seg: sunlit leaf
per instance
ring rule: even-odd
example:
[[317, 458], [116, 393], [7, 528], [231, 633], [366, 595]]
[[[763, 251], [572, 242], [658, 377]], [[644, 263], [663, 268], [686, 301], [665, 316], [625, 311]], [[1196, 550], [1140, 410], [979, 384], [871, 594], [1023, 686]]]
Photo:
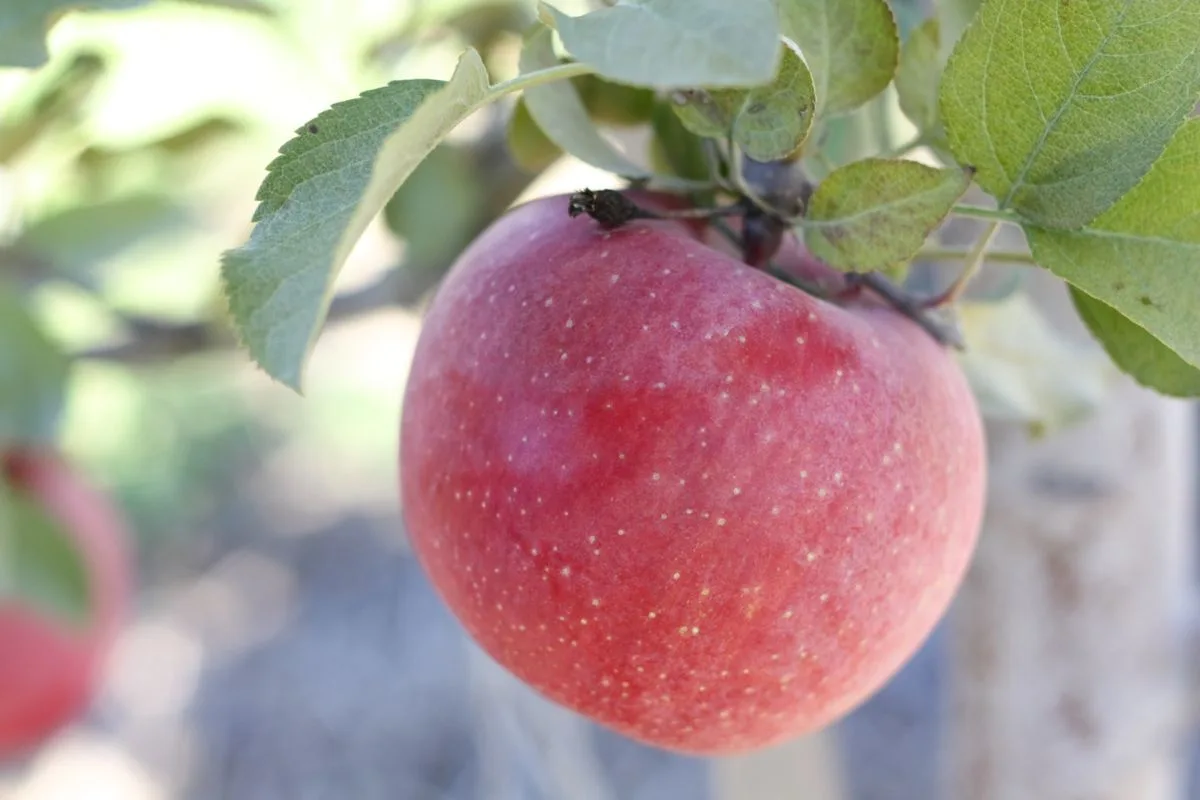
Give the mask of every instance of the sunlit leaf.
[[951, 149], [960, 163], [977, 167], [977, 183], [998, 199], [1000, 207], [1014, 209], [1038, 225], [1050, 228], [1077, 228], [1091, 221], [1137, 184], [1159, 155], [1200, 95], [1200, 3], [1175, 0], [1091, 0], [1063, 3], [1040, 0], [986, 0], [948, 63], [941, 85], [941, 112]]
[[939, 169], [908, 160], [868, 158], [838, 168], [820, 184], [810, 201], [804, 225], [806, 245], [813, 254], [836, 268], [855, 271], [892, 270], [907, 263], [918, 251], [931, 231], [942, 221], [970, 183], [970, 172], [955, 168]]
[[818, 115], [836, 115], [856, 108], [881, 92], [893, 78], [897, 63], [899, 43], [895, 20], [886, 0], [779, 0], [780, 22], [783, 34], [798, 44], [813, 76]]
[[1200, 368], [1188, 363], [1148, 332], [1108, 305], [1071, 286], [1071, 297], [1081, 318], [1118, 367], [1141, 384], [1165, 395], [1190, 398], [1200, 397]]
[[815, 106], [815, 97], [812, 77], [805, 63], [793, 49], [785, 47], [779, 72], [769, 85], [750, 90], [734, 121], [732, 130], [734, 141], [750, 157], [760, 161], [768, 161], [781, 159], [794, 153], [804, 144], [812, 124]]
[[328, 311], [335, 278], [364, 229], [416, 167], [446, 134], [487, 99], [489, 86], [486, 70], [475, 50], [466, 51], [450, 81], [418, 80], [397, 81], [332, 107], [301, 128], [271, 165], [258, 194], [260, 204], [254, 215], [255, 227], [248, 243], [223, 255], [222, 275], [233, 321], [252, 357], [272, 376], [299, 391], [305, 363]]
[[779, 19], [772, 0], [639, 0], [601, 9], [578, 17], [569, 17], [546, 3], [541, 3], [542, 16], [557, 29], [567, 50], [576, 59], [594, 67], [599, 75], [625, 84], [662, 89], [705, 87], [747, 87], [768, 83], [776, 73], [781, 49]]
[[[524, 101], [531, 116], [550, 141], [585, 163], [603, 170], [628, 177], [646, 177], [648, 173], [621, 154], [617, 149], [601, 136], [573, 84], [566, 80], [527, 89], [524, 93]], [[525, 39], [519, 65], [523, 74], [559, 65], [559, 61], [553, 50], [552, 29], [539, 25]]]
[[713, 138], [731, 136], [736, 144], [750, 157], [759, 161], [773, 161], [792, 155], [804, 144], [812, 125], [815, 100], [812, 79], [807, 67], [797, 52], [790, 47], [785, 47], [778, 74], [770, 84], [750, 90], [720, 90], [690, 93], [687, 103], [675, 105], [675, 109], [684, 125], [699, 135]]
[[1138, 185], [1086, 228], [1078, 231], [1057, 231], [1029, 226], [1025, 228], [1035, 260], [1087, 294], [1115, 309], [1175, 352], [1188, 363], [1200, 367], [1200, 326], [1197, 322], [1197, 311], [1200, 307], [1200, 149], [1200, 118], [1194, 118], [1179, 130], [1160, 159]]

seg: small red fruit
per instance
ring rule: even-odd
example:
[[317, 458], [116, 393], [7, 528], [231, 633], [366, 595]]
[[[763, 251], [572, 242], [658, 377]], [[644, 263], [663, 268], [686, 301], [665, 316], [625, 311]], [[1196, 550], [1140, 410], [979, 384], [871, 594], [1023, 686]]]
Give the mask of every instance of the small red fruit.
[[86, 625], [77, 629], [12, 600], [0, 600], [0, 762], [30, 751], [81, 713], [91, 700], [103, 661], [124, 619], [131, 579], [125, 521], [107, 498], [88, 485], [55, 454], [30, 450], [16, 450], [0, 455], [0, 477], [55, 517], [81, 550], [91, 587], [91, 616]]
[[911, 321], [875, 303], [827, 303], [745, 265], [698, 237], [697, 225], [640, 220], [607, 233], [589, 218], [569, 219], [566, 197], [534, 201], [507, 214], [463, 253], [429, 308], [406, 389], [401, 434], [401, 489], [408, 535], [433, 584], [469, 632], [498, 662], [550, 698], [632, 738], [675, 751], [713, 755], [756, 749], [821, 727], [842, 716], [880, 687], [917, 649], [946, 609], [966, 569], [981, 522], [985, 469], [983, 432], [974, 400], [952, 357]]

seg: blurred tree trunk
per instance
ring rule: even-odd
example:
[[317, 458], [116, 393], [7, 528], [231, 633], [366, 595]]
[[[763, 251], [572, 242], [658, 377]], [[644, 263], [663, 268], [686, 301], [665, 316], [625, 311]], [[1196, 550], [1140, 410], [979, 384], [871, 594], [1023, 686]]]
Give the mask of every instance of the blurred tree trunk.
[[[944, 736], [945, 799], [954, 800], [1183, 800], [1190, 717], [1186, 634], [1192, 599], [1195, 469], [1193, 406], [1162, 398], [1124, 380], [1092, 419], [1036, 442], [1017, 426], [992, 425], [989, 429], [990, 467], [989, 506], [979, 549], [951, 614], [950, 702]], [[1060, 284], [1045, 280], [1032, 292], [1052, 321], [1074, 336], [1081, 331]]]

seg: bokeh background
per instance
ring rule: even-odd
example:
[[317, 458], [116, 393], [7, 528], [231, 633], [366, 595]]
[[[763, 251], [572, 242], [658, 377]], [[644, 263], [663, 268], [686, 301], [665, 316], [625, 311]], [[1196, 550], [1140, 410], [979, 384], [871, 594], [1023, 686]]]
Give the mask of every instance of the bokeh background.
[[[564, 157], [538, 175], [515, 165], [504, 143], [509, 106], [491, 108], [468, 121], [425, 162], [366, 234], [338, 283], [343, 296], [314, 355], [303, 399], [267, 379], [236, 349], [223, 319], [218, 254], [245, 241], [264, 168], [293, 130], [331, 104], [395, 78], [447, 77], [466, 44], [479, 48], [496, 81], [515, 74], [521, 31], [534, 11], [521, 0], [157, 0], [133, 10], [72, 12], [52, 27], [50, 64], [39, 70], [0, 70], [0, 269], [24, 285], [49, 332], [76, 360], [64, 422], [62, 448], [125, 507], [137, 535], [140, 584], [135, 617], [118, 643], [102, 693], [89, 714], [25, 762], [0, 772], [0, 798], [108, 800], [328, 798], [426, 800], [753, 800], [719, 788], [707, 761], [668, 755], [603, 731], [540, 700], [476, 651], [439, 602], [406, 548], [397, 499], [396, 446], [401, 395], [427, 294], [464, 244], [508, 205], [522, 198], [613, 182]], [[935, 795], [945, 637], [941, 631], [888, 687], [834, 730], [849, 796], [859, 800], [921, 800]], [[845, 125], [847, 154], [905, 135], [890, 91]], [[893, 3], [904, 29], [922, 16], [922, 2]], [[583, 1], [556, 4], [571, 13], [585, 9]]]

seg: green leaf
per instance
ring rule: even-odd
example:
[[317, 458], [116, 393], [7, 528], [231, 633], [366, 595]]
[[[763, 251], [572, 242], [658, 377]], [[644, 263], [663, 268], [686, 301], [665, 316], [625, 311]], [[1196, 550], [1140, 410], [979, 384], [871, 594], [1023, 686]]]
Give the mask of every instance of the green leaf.
[[779, 71], [772, 83], [749, 91], [735, 120], [732, 128], [734, 141], [750, 157], [760, 162], [782, 159], [798, 151], [808, 136], [812, 125], [815, 106], [815, 91], [812, 76], [799, 54], [790, 47], [785, 47]]
[[335, 105], [301, 128], [268, 168], [268, 175], [259, 189], [254, 229], [247, 244], [222, 256], [222, 275], [232, 319], [250, 353], [267, 373], [299, 392], [304, 366], [327, 313], [336, 276], [362, 232], [426, 155], [459, 123], [490, 98], [487, 72], [476, 50], [465, 51], [450, 81], [420, 80], [397, 81]]
[[442, 144], [433, 150], [412, 173], [384, 208], [384, 217], [390, 229], [405, 239], [405, 264], [415, 269], [442, 268], [448, 266], [467, 244], [475, 231], [476, 221], [485, 212], [483, 195], [478, 189], [474, 160], [465, 148]]
[[810, 200], [804, 225], [806, 245], [814, 255], [839, 269], [858, 271], [887, 270], [894, 271], [912, 258], [970, 184], [970, 171], [955, 168], [939, 169], [908, 160], [869, 158], [839, 167], [820, 184]]
[[[566, 152], [591, 166], [626, 177], [635, 178], [648, 177], [648, 173], [625, 157], [598, 132], [573, 84], [568, 81], [560, 81], [528, 89], [524, 93], [524, 100], [530, 114], [549, 140]], [[519, 67], [522, 73], [530, 73], [556, 66], [560, 63], [553, 49], [553, 30], [540, 24], [526, 36], [520, 58]]]
[[899, 41], [895, 20], [886, 0], [779, 0], [780, 22], [783, 34], [798, 45], [811, 72], [815, 83], [818, 116], [837, 115], [854, 109], [878, 94], [891, 82], [897, 65]]
[[623, 127], [640, 125], [650, 121], [656, 101], [655, 93], [648, 89], [611, 82], [593, 74], [574, 77], [571, 82], [579, 94], [590, 117], [600, 124]]
[[900, 108], [908, 119], [923, 133], [933, 131], [939, 127], [938, 94], [941, 72], [941, 63], [939, 59], [939, 21], [935, 18], [928, 18], [913, 31], [902, 47], [895, 82]]
[[988, 419], [1024, 423], [1035, 433], [1046, 434], [1083, 418], [1095, 410], [1103, 399], [1115, 372], [1101, 351], [1074, 344], [1051, 326], [1024, 293], [1017, 293], [1000, 302], [962, 303], [959, 308], [960, 324], [967, 347], [959, 356], [959, 362], [975, 394], [982, 415]]
[[46, 34], [55, 22], [68, 11], [81, 8], [122, 9], [130, 8], [143, 4], [147, 0], [11, 0], [0, 6], [0, 66], [31, 68], [39, 67], [46, 63], [49, 56], [46, 45]]
[[748, 87], [769, 83], [777, 71], [781, 48], [779, 20], [772, 0], [646, 0], [636, 0], [575, 17], [568, 16], [545, 3], [539, 4], [543, 17], [556, 28], [568, 52], [576, 59], [595, 68], [599, 75], [617, 82], [658, 89]]
[[54, 440], [62, 411], [69, 364], [67, 357], [49, 338], [29, 312], [25, 299], [0, 282], [0, 447], [14, 443], [39, 443]]
[[1190, 364], [1200, 367], [1200, 324], [1196, 324], [1200, 300], [1200, 158], [1200, 118], [1192, 118], [1180, 129], [1143, 181], [1085, 229], [1077, 231], [1057, 231], [1028, 226], [1024, 228], [1036, 262], [1094, 298], [1105, 303], [1154, 336]]
[[75, 280], [91, 285], [91, 272], [107, 261], [157, 235], [186, 230], [189, 223], [195, 224], [184, 207], [165, 195], [139, 193], [64, 208], [29, 225], [14, 244], [14, 249], [34, 255]]
[[520, 97], [514, 107], [507, 129], [507, 140], [509, 151], [517, 165], [530, 173], [539, 173], [548, 167], [562, 155], [562, 149], [548, 138], [529, 113], [524, 97]]
[[731, 90], [698, 91], [685, 93], [689, 102], [673, 106], [684, 125], [696, 134], [712, 138], [732, 136], [736, 144], [750, 157], [759, 161], [770, 161], [782, 159], [795, 153], [804, 144], [812, 125], [815, 100], [812, 78], [800, 55], [790, 47], [785, 47], [779, 72], [770, 84], [747, 91]]
[[672, 108], [686, 128], [697, 135], [708, 138], [724, 138], [732, 135], [733, 124], [745, 101], [746, 92], [742, 90], [682, 90], [674, 94], [674, 102]]
[[711, 179], [710, 166], [705, 154], [703, 141], [685, 127], [673, 109], [665, 101], [658, 103], [652, 116], [651, 124], [654, 135], [650, 148], [650, 159], [656, 170], [664, 170], [685, 180], [704, 181]]
[[49, 517], [41, 507], [0, 479], [0, 605], [11, 598], [69, 624], [81, 626], [87, 622], [90, 610], [90, 583], [85, 562], [76, 545], [58, 521]]
[[1089, 330], [1103, 346], [1116, 365], [1142, 385], [1169, 396], [1189, 398], [1200, 397], [1200, 369], [1188, 363], [1148, 332], [1108, 305], [1071, 286], [1070, 292], [1077, 311]]
[[1060, 3], [1043, 0], [987, 0], [952, 55], [943, 77], [940, 96], [942, 116], [952, 151], [960, 163], [976, 166], [978, 184], [998, 199], [1001, 208], [1016, 210], [1040, 227], [1077, 228], [1088, 223], [1138, 183], [1196, 103], [1200, 88], [1200, 3], [1177, 0], [1094, 0]]

